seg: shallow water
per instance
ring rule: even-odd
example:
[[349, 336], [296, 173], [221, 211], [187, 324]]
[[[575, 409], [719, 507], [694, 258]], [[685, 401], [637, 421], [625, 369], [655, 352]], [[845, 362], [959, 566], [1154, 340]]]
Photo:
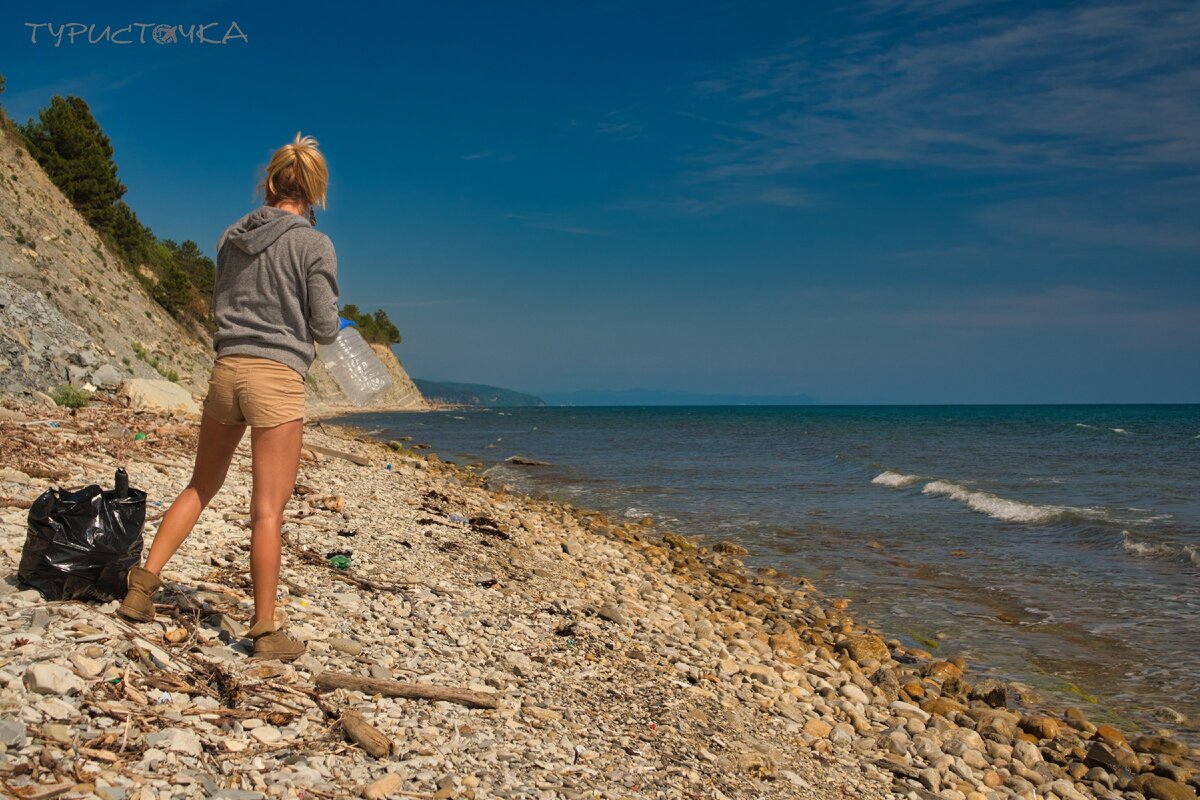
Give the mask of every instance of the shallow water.
[[[947, 655], [963, 654], [978, 668], [1029, 684], [1057, 702], [1082, 706], [1094, 718], [1116, 721], [1126, 728], [1163, 727], [1162, 705], [1188, 717], [1173, 729], [1195, 741], [1200, 720], [1200, 405], [1182, 406], [693, 407], [500, 409], [389, 415], [364, 413], [347, 419], [384, 439], [410, 434], [453, 461], [483, 460], [494, 483], [632, 517], [648, 514], [684, 534], [743, 542], [752, 552], [751, 562], [810, 577], [827, 593], [851, 597], [856, 614], [894, 636]], [[503, 462], [513, 454], [553, 462], [551, 467], [514, 466]]]

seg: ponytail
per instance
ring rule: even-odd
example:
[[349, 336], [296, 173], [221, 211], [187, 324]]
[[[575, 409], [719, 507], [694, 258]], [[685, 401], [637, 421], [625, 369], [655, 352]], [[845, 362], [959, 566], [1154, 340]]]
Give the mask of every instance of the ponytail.
[[298, 131], [293, 142], [275, 151], [266, 169], [266, 174], [258, 189], [264, 193], [267, 204], [273, 205], [282, 200], [291, 200], [311, 206], [318, 205], [325, 208], [328, 183], [328, 169], [324, 156], [317, 147], [318, 142], [313, 136], [302, 136]]

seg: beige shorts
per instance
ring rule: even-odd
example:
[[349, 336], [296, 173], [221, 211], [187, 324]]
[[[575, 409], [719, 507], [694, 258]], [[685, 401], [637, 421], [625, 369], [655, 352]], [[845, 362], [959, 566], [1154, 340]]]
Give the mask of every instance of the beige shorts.
[[210, 378], [208, 391], [204, 403], [204, 412], [224, 424], [244, 424], [253, 427], [269, 427], [304, 418], [305, 382], [303, 376], [293, 368], [268, 358], [248, 355], [226, 355], [216, 360]]

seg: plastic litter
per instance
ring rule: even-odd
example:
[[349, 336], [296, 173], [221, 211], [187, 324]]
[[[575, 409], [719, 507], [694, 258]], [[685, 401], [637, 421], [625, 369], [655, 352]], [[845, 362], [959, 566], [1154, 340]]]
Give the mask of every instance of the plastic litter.
[[134, 435], [134, 441], [143, 441], [148, 438], [148, 434], [144, 432], [139, 432]]
[[351, 321], [341, 318], [341, 327], [335, 342], [320, 349], [320, 358], [351, 403], [356, 406], [364, 405], [392, 385], [391, 376]]
[[340, 570], [348, 570], [351, 565], [351, 551], [347, 550], [332, 551], [326, 555], [331, 566]]
[[123, 468], [115, 473], [115, 489], [105, 490], [95, 484], [76, 490], [48, 489], [34, 501], [29, 511], [27, 533], [18, 570], [18, 579], [23, 586], [34, 588], [47, 600], [111, 600], [125, 595], [128, 570], [141, 561], [146, 501], [146, 492], [128, 486], [128, 476]]

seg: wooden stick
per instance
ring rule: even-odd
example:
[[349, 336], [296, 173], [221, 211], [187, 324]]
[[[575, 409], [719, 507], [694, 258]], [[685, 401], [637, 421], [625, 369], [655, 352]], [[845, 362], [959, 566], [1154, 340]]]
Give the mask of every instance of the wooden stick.
[[361, 466], [370, 466], [370, 461], [362, 457], [349, 453], [322, 446], [307, 443], [303, 446], [312, 451], [323, 455], [342, 459], [354, 464]]
[[29, 509], [31, 506], [33, 501], [28, 499], [14, 498], [5, 496], [0, 498], [0, 507], [4, 507], [24, 509]]
[[391, 753], [391, 743], [389, 739], [366, 721], [357, 711], [347, 710], [341, 715], [340, 723], [347, 736], [370, 755], [376, 758], [383, 758]]
[[368, 678], [344, 673], [325, 671], [316, 676], [314, 682], [317, 687], [323, 689], [336, 689], [340, 688], [359, 691], [371, 695], [379, 694], [390, 697], [453, 702], [472, 708], [495, 709], [499, 706], [495, 693], [451, 687], [443, 687], [429, 684], [407, 683], [393, 680]]

